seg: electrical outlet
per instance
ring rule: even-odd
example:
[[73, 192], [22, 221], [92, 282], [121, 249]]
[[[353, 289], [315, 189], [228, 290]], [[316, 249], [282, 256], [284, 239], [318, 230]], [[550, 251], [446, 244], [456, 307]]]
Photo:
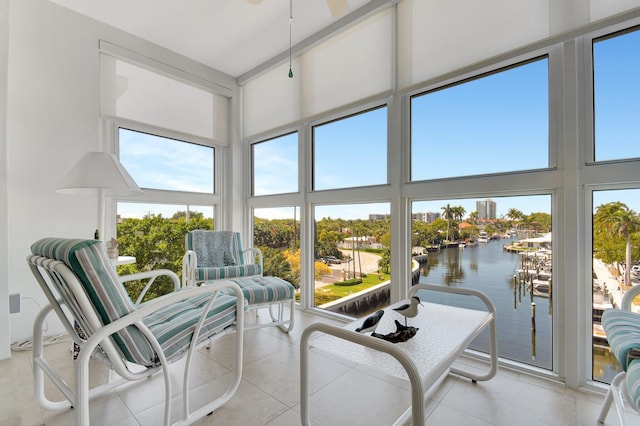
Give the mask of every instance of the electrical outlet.
[[9, 297], [9, 312], [10, 314], [19, 313], [21, 310], [21, 297], [19, 293], [15, 293], [17, 294], [10, 294]]

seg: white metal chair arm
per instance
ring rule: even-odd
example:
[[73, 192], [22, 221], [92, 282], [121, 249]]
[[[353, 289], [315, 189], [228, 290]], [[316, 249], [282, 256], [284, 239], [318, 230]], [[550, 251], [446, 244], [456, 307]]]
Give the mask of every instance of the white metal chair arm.
[[245, 259], [250, 261], [250, 263], [255, 263], [255, 258], [257, 255], [258, 259], [258, 263], [260, 266], [261, 271], [263, 267], [263, 255], [260, 249], [253, 247], [251, 248], [245, 249], [243, 252], [243, 256], [245, 256]]
[[159, 270], [145, 271], [132, 274], [118, 276], [119, 281], [123, 283], [131, 281], [148, 279], [148, 281], [135, 302], [136, 305], [140, 305], [148, 290], [158, 277], [165, 276], [170, 277], [174, 284], [174, 292], [180, 290], [180, 284], [179, 277], [173, 271], [165, 269]]
[[[170, 305], [178, 301], [206, 294], [212, 294], [212, 299], [202, 313], [194, 334], [192, 342], [196, 341], [204, 319], [219, 290], [223, 288], [232, 288], [237, 299], [236, 316], [236, 324], [237, 340], [236, 351], [242, 355], [242, 348], [244, 321], [244, 298], [241, 289], [234, 283], [227, 281], [220, 281], [211, 285], [191, 288], [158, 297], [142, 305], [135, 311], [115, 321], [96, 331], [85, 343], [79, 354], [77, 361], [80, 365], [80, 373], [76, 377], [76, 389], [87, 389], [89, 377], [89, 360], [94, 349], [107, 337], [130, 325], [135, 324], [148, 339], [159, 357], [165, 381], [165, 397], [167, 401], [171, 399], [171, 390], [169, 372], [167, 368], [167, 362], [159, 343], [147, 328], [140, 320], [160, 309]], [[76, 392], [76, 406], [81, 409], [76, 410], [76, 425], [89, 425], [88, 392]], [[240, 384], [241, 375], [236, 375], [236, 382], [225, 394], [228, 400]], [[165, 425], [169, 425], [171, 404], [165, 404]], [[189, 349], [188, 361], [191, 360], [196, 345], [192, 344]], [[188, 371], [185, 371], [185, 386], [188, 385]], [[242, 369], [242, 363], [236, 367]], [[188, 410], [188, 406], [182, 408]]]
[[640, 294], [640, 285], [635, 285], [625, 292], [621, 302], [621, 306], [620, 309], [624, 310], [631, 311], [632, 303], [635, 297], [639, 294]]

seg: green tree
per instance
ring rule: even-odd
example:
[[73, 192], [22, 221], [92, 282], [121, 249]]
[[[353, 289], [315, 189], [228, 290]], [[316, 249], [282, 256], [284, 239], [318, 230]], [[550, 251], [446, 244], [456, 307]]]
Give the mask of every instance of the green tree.
[[453, 219], [454, 215], [454, 208], [449, 205], [451, 204], [447, 204], [447, 205], [440, 208], [443, 210], [442, 218], [446, 219], [447, 224], [446, 233], [446, 240], [449, 241], [450, 229], [451, 220]]
[[[188, 231], [196, 229], [212, 229], [212, 218], [206, 219], [200, 214], [190, 214], [191, 218], [187, 223], [185, 214], [171, 219], [164, 218], [160, 215], [147, 215], [143, 219], [131, 218], [126, 218], [117, 224], [118, 246], [120, 255], [136, 256], [136, 264], [119, 266], [119, 273], [124, 274], [161, 269], [166, 269], [176, 272], [180, 277], [182, 272], [182, 261], [185, 251], [185, 236]], [[173, 291], [173, 283], [167, 277], [160, 277], [152, 286], [145, 297], [145, 301]], [[140, 280], [125, 284], [131, 297], [135, 300], [146, 284]]]
[[[603, 248], [609, 246], [610, 242], [606, 241], [602, 245], [602, 241], [597, 241], [604, 237], [608, 237], [612, 239], [618, 238], [624, 241], [624, 260], [625, 264], [624, 277], [624, 284], [627, 286], [631, 285], [632, 247], [632, 234], [640, 232], [640, 217], [624, 203], [618, 202], [611, 202], [598, 207], [594, 216], [594, 247]], [[617, 262], [620, 264], [622, 259], [618, 258]], [[598, 245], [596, 246], [596, 240]]]
[[524, 219], [524, 215], [522, 211], [516, 208], [510, 208], [507, 213], [506, 216], [513, 221], [516, 232], [518, 229], [518, 223], [523, 217]]

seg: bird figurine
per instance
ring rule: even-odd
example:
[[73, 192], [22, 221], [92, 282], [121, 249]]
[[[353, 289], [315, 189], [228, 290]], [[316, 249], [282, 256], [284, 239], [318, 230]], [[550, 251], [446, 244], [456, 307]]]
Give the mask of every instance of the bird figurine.
[[380, 320], [384, 314], [384, 310], [378, 310], [378, 311], [364, 320], [361, 327], [355, 329], [356, 332], [364, 333], [371, 332], [375, 331], [375, 330], [378, 325]]
[[407, 317], [415, 317], [418, 313], [418, 304], [423, 306], [418, 296], [413, 296], [408, 303], [406, 303], [392, 309], [401, 314], [405, 317], [405, 326], [407, 326]]

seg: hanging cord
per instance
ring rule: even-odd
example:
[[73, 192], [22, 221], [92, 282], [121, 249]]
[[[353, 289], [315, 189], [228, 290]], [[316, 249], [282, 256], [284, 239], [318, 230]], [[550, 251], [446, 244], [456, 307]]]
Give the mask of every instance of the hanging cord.
[[289, 54], [290, 64], [288, 76], [289, 78], [293, 78], [292, 65], [292, 34], [293, 12], [293, 0], [290, 0], [290, 7], [289, 26], [290, 46], [289, 50]]

